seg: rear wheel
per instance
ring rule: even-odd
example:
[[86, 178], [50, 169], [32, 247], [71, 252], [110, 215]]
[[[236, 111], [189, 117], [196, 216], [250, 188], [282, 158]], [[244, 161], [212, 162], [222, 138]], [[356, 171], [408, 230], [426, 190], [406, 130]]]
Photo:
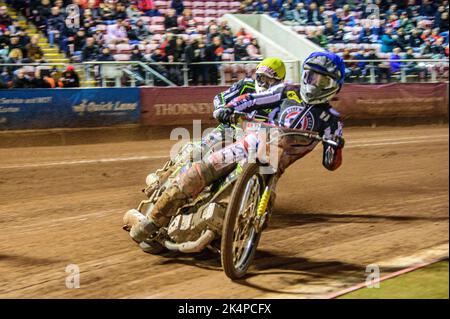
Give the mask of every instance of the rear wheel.
[[238, 279], [243, 277], [246, 273], [254, 257], [260, 238], [261, 234], [258, 230], [258, 226], [257, 210], [261, 197], [264, 191], [265, 185], [264, 179], [259, 173], [259, 166], [256, 164], [249, 164], [242, 172], [234, 187], [229, 205], [228, 206], [224, 222], [221, 246], [221, 257], [223, 269], [228, 277], [232, 279]]

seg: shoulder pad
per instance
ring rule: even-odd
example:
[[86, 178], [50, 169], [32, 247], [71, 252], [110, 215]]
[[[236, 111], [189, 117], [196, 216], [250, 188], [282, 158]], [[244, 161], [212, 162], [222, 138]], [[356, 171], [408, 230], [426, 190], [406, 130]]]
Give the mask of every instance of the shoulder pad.
[[250, 77], [247, 77], [241, 80], [242, 81], [246, 84], [255, 84], [255, 80], [254, 79]]
[[339, 112], [335, 109], [331, 107], [329, 109], [330, 114], [335, 115], [333, 116], [339, 117], [341, 116]]

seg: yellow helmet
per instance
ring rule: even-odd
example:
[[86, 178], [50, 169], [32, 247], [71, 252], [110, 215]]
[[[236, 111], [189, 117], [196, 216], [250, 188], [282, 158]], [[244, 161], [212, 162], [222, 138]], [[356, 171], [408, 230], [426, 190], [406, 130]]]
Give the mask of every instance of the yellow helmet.
[[267, 58], [260, 62], [258, 65], [256, 69], [256, 74], [263, 74], [271, 78], [273, 78], [279, 80], [284, 80], [286, 75], [286, 70], [284, 62], [281, 59], [273, 57], [271, 58]]

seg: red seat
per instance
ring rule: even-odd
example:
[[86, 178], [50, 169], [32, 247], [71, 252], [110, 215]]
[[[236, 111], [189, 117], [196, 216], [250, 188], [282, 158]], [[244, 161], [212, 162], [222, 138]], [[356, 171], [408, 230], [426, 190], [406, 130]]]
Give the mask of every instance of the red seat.
[[153, 33], [161, 34], [165, 33], [166, 30], [165, 29], [164, 25], [150, 25], [149, 30]]
[[193, 9], [204, 9], [205, 7], [205, 2], [198, 1], [194, 1], [193, 3], [192, 1], [192, 5]]
[[151, 22], [151, 17], [145, 16], [141, 16], [139, 19], [143, 21], [144, 25], [150, 24]]
[[234, 2], [231, 2], [229, 7], [233, 9], [239, 9], [241, 3], [236, 1], [232, 1]]
[[227, 9], [221, 9], [219, 10], [218, 11], [218, 15], [221, 16], [222, 16], [229, 13], [231, 11]]
[[151, 18], [151, 24], [160, 25], [164, 24], [165, 18], [166, 17], [159, 16], [155, 16]]
[[205, 12], [205, 16], [217, 16], [218, 12], [216, 9], [206, 9]]
[[197, 16], [197, 17], [194, 18], [194, 20], [196, 23], [197, 24], [205, 24], [205, 19], [207, 18]]
[[230, 4], [230, 3], [222, 1], [217, 3], [217, 8], [220, 9], [229, 9], [231, 7]]
[[166, 1], [155, 1], [154, 3], [157, 9], [165, 9], [170, 8], [170, 2]]
[[206, 9], [211, 8], [215, 8], [213, 9], [217, 8], [217, 2], [207, 1], [209, 2], [205, 2], [205, 7]]
[[192, 12], [193, 16], [196, 17], [198, 16], [203, 17], [205, 16], [205, 10], [201, 9], [193, 9]]

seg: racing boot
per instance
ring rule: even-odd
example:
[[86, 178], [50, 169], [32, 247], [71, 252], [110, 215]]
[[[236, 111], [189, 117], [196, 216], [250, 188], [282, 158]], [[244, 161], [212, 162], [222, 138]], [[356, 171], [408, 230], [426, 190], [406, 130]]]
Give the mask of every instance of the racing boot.
[[124, 230], [128, 231], [135, 225], [139, 223], [143, 220], [145, 219], [145, 217], [142, 213], [135, 209], [130, 209], [130, 210], [126, 212], [123, 218], [124, 225], [123, 228]]
[[190, 196], [183, 192], [177, 184], [173, 184], [165, 191], [157, 201], [150, 214], [150, 218], [158, 225], [162, 226], [167, 226], [172, 216], [176, 214], [179, 208], [188, 203]]

